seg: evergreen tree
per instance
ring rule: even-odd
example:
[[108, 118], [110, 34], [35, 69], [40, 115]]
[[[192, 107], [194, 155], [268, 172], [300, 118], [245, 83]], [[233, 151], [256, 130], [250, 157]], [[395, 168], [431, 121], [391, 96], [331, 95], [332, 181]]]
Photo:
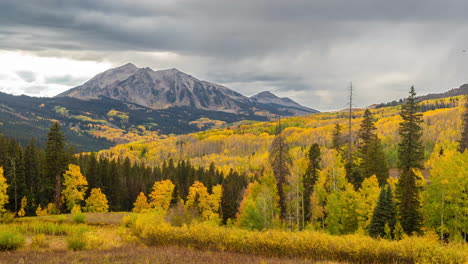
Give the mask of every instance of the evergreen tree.
[[416, 183], [416, 176], [413, 169], [422, 168], [422, 162], [424, 158], [424, 153], [421, 139], [422, 133], [422, 129], [419, 124], [422, 123], [422, 114], [418, 113], [418, 107], [416, 101], [416, 94], [413, 86], [411, 87], [409, 96], [403, 106], [400, 114], [403, 120], [400, 124], [399, 132], [401, 140], [398, 146], [398, 166], [400, 170], [400, 177], [397, 186], [397, 192], [399, 203], [398, 208], [402, 226], [406, 234], [411, 234], [420, 230], [422, 218], [419, 211], [420, 207], [419, 195], [420, 191]]
[[86, 169], [85, 175], [88, 180], [90, 189], [95, 188], [102, 188], [102, 183], [99, 172], [98, 167], [98, 161], [94, 152], [93, 152], [88, 156], [89, 160], [88, 165]]
[[41, 170], [40, 152], [36, 146], [35, 140], [33, 137], [30, 142], [26, 147], [24, 153], [25, 174], [25, 178], [27, 189], [26, 191], [29, 203], [30, 206], [26, 206], [26, 214], [33, 214], [35, 209], [41, 202], [39, 194], [40, 192], [40, 188], [43, 184], [43, 179], [42, 175]]
[[335, 123], [334, 130], [332, 136], [332, 149], [334, 149], [339, 152], [341, 152], [341, 149], [344, 143], [343, 141], [342, 132], [341, 134], [342, 129], [341, 125], [337, 123], [336, 125]]
[[467, 148], [468, 150], [468, 95], [465, 95], [465, 100], [464, 111], [462, 117], [462, 127], [461, 138], [459, 142], [459, 151], [463, 153]]
[[378, 201], [373, 213], [368, 232], [370, 236], [375, 237], [385, 237], [386, 233], [385, 226], [387, 225], [392, 232], [394, 230], [396, 222], [396, 209], [392, 194], [392, 191], [390, 185], [386, 188], [382, 188], [379, 197]]
[[321, 168], [321, 157], [320, 146], [315, 142], [310, 148], [308, 154], [308, 158], [309, 164], [305, 175], [303, 180], [304, 190], [304, 202], [303, 206], [304, 214], [305, 221], [309, 221], [311, 217], [311, 211], [310, 213], [311, 204], [310, 200], [313, 190], [314, 186], [317, 181], [319, 176], [319, 172]]
[[53, 197], [53, 201], [57, 208], [61, 209], [61, 199], [62, 177], [67, 168], [67, 158], [65, 152], [65, 138], [58, 122], [55, 122], [50, 129], [48, 133], [48, 139], [46, 145], [46, 167], [45, 165], [47, 181], [43, 182], [45, 183], [43, 194], [42, 197]]
[[281, 123], [279, 122], [276, 135], [273, 141], [270, 151], [270, 155], [269, 159], [272, 167], [273, 173], [276, 179], [277, 191], [278, 191], [280, 210], [280, 219], [285, 220], [287, 216], [286, 200], [286, 196], [284, 188], [287, 183], [286, 178], [290, 174], [289, 167], [290, 163], [289, 154], [289, 147], [286, 142], [281, 132]]
[[225, 225], [228, 219], [234, 220], [238, 211], [241, 202], [243, 197], [243, 193], [247, 185], [247, 180], [245, 176], [240, 176], [236, 171], [235, 173], [232, 168], [222, 183], [223, 192], [221, 200], [221, 204], [222, 220]]
[[[362, 120], [358, 136], [359, 140], [358, 152], [358, 156], [360, 160], [359, 168], [363, 178], [368, 178], [375, 174], [379, 181], [380, 186], [383, 186], [389, 176], [388, 167], [387, 167], [385, 155], [382, 148], [380, 139], [377, 136], [375, 132], [376, 128], [370, 110], [366, 108], [363, 121]], [[362, 182], [358, 182], [359, 186]]]

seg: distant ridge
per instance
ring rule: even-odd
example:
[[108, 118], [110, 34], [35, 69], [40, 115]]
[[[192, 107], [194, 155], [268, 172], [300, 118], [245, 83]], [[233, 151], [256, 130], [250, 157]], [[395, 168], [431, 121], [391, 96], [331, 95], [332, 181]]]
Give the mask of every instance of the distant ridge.
[[[460, 86], [461, 87], [450, 89], [449, 91], [441, 93], [433, 93], [417, 97], [417, 102], [426, 101], [424, 100], [438, 99], [457, 96], [463, 95], [467, 95], [468, 93], [468, 84], [464, 84]], [[404, 103], [405, 99], [401, 98], [403, 99], [395, 100], [390, 102], [372, 105], [368, 107], [370, 108], [379, 108], [399, 105]]]

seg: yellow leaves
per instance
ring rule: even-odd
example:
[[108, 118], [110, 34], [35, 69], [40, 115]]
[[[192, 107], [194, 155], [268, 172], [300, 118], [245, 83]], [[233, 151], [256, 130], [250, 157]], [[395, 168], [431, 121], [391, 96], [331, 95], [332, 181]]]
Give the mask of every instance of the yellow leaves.
[[25, 195], [21, 200], [21, 206], [19, 211], [18, 212], [18, 216], [21, 217], [25, 216], [25, 208], [27, 204], [27, 198]]
[[356, 201], [357, 203], [358, 223], [360, 230], [366, 230], [370, 223], [374, 210], [374, 209], [377, 204], [378, 199], [380, 192], [379, 184], [377, 177], [374, 175], [369, 178], [367, 178], [363, 181], [362, 186], [359, 190], [358, 195], [359, 193], [359, 199]]
[[100, 188], [92, 188], [91, 191], [90, 195], [86, 200], [86, 206], [85, 208], [87, 212], [108, 212], [109, 208], [108, 201], [106, 195], [102, 193]]
[[213, 194], [209, 194], [207, 189], [200, 181], [196, 181], [189, 189], [189, 195], [187, 196], [186, 207], [191, 208], [197, 211], [201, 215], [204, 220], [213, 220], [217, 221], [219, 217], [218, 212], [221, 200], [222, 190], [222, 186], [220, 185], [213, 186]]
[[4, 172], [3, 167], [0, 167], [0, 214], [6, 212], [6, 210], [4, 207], [8, 202], [9, 197], [7, 193], [8, 183], [7, 185], [6, 179], [4, 176]]
[[88, 183], [85, 177], [81, 173], [79, 166], [73, 164], [69, 164], [68, 169], [64, 175], [64, 179], [63, 183], [64, 189], [62, 190], [62, 194], [66, 201], [67, 207], [70, 211], [76, 204], [79, 204], [79, 202], [84, 200], [85, 193], [88, 188]]
[[159, 208], [166, 212], [169, 208], [175, 186], [170, 180], [162, 180], [164, 181], [159, 181], [154, 183], [152, 192], [149, 195], [150, 199], [150, 203], [149, 206], [152, 208]]
[[41, 205], [39, 205], [36, 210], [36, 215], [39, 216], [44, 216], [48, 215], [48, 211], [47, 208], [42, 208]]
[[142, 192], [140, 192], [134, 204], [133, 203], [134, 207], [132, 210], [133, 212], [138, 213], [142, 212], [150, 208], [150, 206], [147, 200], [147, 199], [146, 195]]

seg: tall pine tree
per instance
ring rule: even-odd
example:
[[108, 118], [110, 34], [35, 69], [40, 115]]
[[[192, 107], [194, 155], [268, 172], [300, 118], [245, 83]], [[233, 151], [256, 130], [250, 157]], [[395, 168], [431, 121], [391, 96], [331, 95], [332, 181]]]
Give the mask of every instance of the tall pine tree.
[[360, 162], [359, 167], [363, 178], [368, 178], [373, 175], [375, 175], [379, 181], [379, 185], [382, 186], [386, 183], [386, 181], [389, 176], [388, 167], [387, 167], [385, 155], [382, 148], [380, 140], [375, 132], [376, 129], [372, 115], [369, 109], [367, 109], [364, 114], [364, 118], [361, 124], [358, 136], [359, 140], [358, 153], [358, 157], [360, 158]]
[[400, 124], [399, 133], [401, 140], [398, 146], [398, 165], [400, 172], [400, 177], [397, 186], [397, 192], [399, 203], [398, 208], [402, 226], [405, 233], [410, 234], [414, 232], [419, 232], [422, 220], [420, 212], [420, 191], [416, 183], [418, 179], [413, 169], [422, 169], [422, 163], [424, 156], [423, 146], [421, 141], [422, 131], [420, 124], [422, 122], [422, 114], [418, 113], [418, 106], [416, 102], [416, 93], [414, 87], [411, 87], [410, 94], [402, 108], [400, 114], [403, 120]]
[[62, 177], [67, 168], [67, 156], [65, 150], [65, 138], [58, 122], [55, 122], [50, 129], [48, 133], [48, 139], [46, 143], [46, 174], [47, 180], [44, 187], [44, 197], [53, 197], [53, 201], [57, 207], [57, 208], [61, 208], [61, 199]]
[[303, 180], [304, 190], [304, 202], [303, 207], [304, 213], [304, 217], [307, 222], [311, 219], [311, 203], [310, 201], [314, 186], [317, 181], [319, 176], [319, 172], [321, 168], [321, 157], [320, 146], [315, 142], [310, 148], [308, 154], [308, 158], [309, 164], [305, 175]]
[[342, 132], [342, 128], [340, 124], [336, 123], [334, 127], [333, 133], [332, 136], [332, 149], [334, 149], [338, 152], [341, 152], [342, 149], [341, 149], [344, 143], [343, 140]]
[[396, 220], [396, 209], [392, 194], [392, 191], [390, 185], [386, 188], [382, 188], [381, 192], [370, 223], [368, 232], [370, 236], [375, 237], [383, 237], [386, 235], [385, 228], [386, 224], [392, 232], [395, 228]]

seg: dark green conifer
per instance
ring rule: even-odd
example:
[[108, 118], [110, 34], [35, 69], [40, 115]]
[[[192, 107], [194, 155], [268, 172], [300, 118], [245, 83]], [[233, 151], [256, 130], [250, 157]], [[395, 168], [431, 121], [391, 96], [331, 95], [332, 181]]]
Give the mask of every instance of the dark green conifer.
[[317, 143], [311, 144], [308, 154], [308, 160], [309, 164], [303, 179], [304, 191], [304, 202], [303, 206], [304, 214], [305, 221], [309, 221], [311, 216], [310, 207], [311, 208], [310, 197], [313, 191], [314, 186], [317, 181], [319, 175], [319, 171], [321, 167], [321, 154], [320, 147]]
[[46, 167], [45, 165], [47, 181], [44, 187], [44, 197], [53, 197], [53, 201], [58, 209], [60, 210], [62, 206], [61, 201], [62, 177], [67, 168], [67, 156], [65, 150], [65, 138], [58, 122], [55, 122], [50, 129], [48, 133], [48, 139], [46, 143]]
[[398, 209], [402, 227], [406, 234], [410, 235], [414, 232], [419, 232], [422, 219], [420, 213], [419, 189], [416, 183], [416, 176], [413, 170], [423, 168], [422, 163], [424, 156], [424, 151], [421, 139], [422, 133], [422, 129], [419, 124], [422, 123], [422, 114], [418, 113], [418, 106], [416, 102], [416, 94], [413, 86], [411, 87], [409, 96], [403, 106], [400, 114], [403, 120], [400, 124], [399, 132], [401, 140], [398, 146], [398, 156], [399, 160], [398, 165], [400, 172], [400, 177], [397, 186], [397, 193], [399, 200]]

